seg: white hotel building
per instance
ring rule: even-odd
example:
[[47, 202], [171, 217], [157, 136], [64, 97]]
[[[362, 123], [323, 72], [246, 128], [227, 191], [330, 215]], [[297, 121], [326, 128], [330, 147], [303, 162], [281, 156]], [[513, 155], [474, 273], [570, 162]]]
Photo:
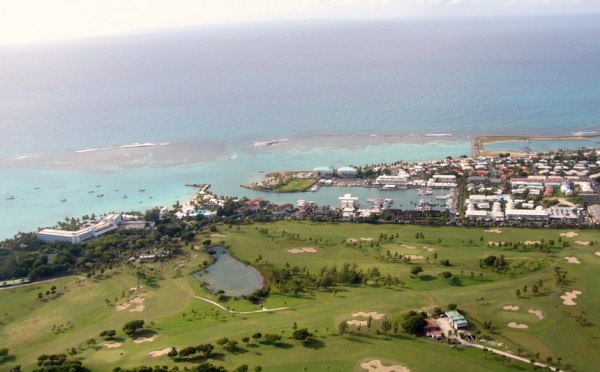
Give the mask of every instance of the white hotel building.
[[39, 240], [49, 243], [60, 242], [67, 242], [73, 244], [79, 244], [83, 242], [103, 235], [109, 232], [117, 229], [119, 223], [121, 222], [122, 218], [121, 214], [110, 214], [95, 224], [91, 226], [75, 231], [70, 231], [51, 229], [43, 229], [36, 233]]

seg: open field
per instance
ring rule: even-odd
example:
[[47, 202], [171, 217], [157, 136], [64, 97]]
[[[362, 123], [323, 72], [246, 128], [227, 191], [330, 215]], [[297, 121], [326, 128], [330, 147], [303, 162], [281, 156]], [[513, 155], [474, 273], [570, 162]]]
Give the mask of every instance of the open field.
[[[389, 285], [371, 280], [366, 284], [301, 292], [297, 297], [271, 294], [263, 305], [270, 309], [289, 307], [281, 311], [250, 314], [231, 314], [195, 297], [199, 296], [215, 300], [191, 275], [209, 255], [186, 245], [183, 255], [166, 264], [148, 263], [143, 266], [154, 275], [139, 287], [131, 269], [123, 265], [94, 278], [65, 277], [52, 282], [0, 291], [0, 326], [1, 346], [10, 349], [9, 356], [0, 366], [1, 371], [18, 364], [25, 370], [33, 369], [38, 355], [60, 353], [74, 347], [85, 366], [95, 371], [111, 370], [117, 366], [124, 367], [164, 365], [193, 366], [193, 362], [173, 361], [164, 353], [167, 348], [194, 346], [227, 337], [239, 342], [240, 350], [230, 354], [217, 345], [211, 362], [232, 369], [246, 363], [252, 369], [259, 364], [266, 371], [364, 371], [360, 364], [381, 361], [384, 366], [399, 365], [414, 371], [436, 370], [442, 363], [449, 371], [529, 370], [530, 366], [515, 360], [506, 367], [499, 358], [471, 348], [451, 348], [446, 344], [401, 333], [377, 334], [382, 321], [380, 313], [397, 322], [408, 310], [428, 310], [454, 303], [466, 314], [471, 330], [491, 338], [485, 345], [530, 358], [539, 353], [538, 361], [561, 358], [562, 367], [583, 371], [600, 365], [598, 316], [600, 279], [597, 230], [576, 230], [577, 236], [562, 230], [501, 229], [490, 233], [478, 228], [440, 228], [417, 226], [312, 223], [305, 221], [246, 225], [230, 228], [221, 225], [218, 231], [196, 237], [199, 242], [212, 237], [213, 243], [224, 243], [238, 259], [252, 263], [263, 273], [289, 266], [298, 266], [316, 274], [323, 267], [355, 262], [364, 272], [377, 266], [383, 277], [396, 277], [406, 285]], [[504, 256], [509, 265], [506, 273], [494, 273], [488, 268], [480, 268], [480, 260], [490, 255]], [[294, 323], [314, 333], [319, 343], [307, 348], [291, 338]], [[339, 323], [344, 320], [366, 321], [363, 313], [376, 313], [371, 328], [350, 326], [350, 333], [341, 337], [337, 332]], [[549, 249], [500, 247], [487, 242], [551, 241], [556, 242]], [[120, 327], [132, 319], [143, 319], [148, 328], [134, 338], [127, 337]], [[282, 335], [281, 345], [265, 345], [251, 338], [248, 344], [241, 340], [258, 332]], [[221, 305], [239, 312], [260, 310], [260, 306], [244, 300], [231, 299]], [[554, 274], [556, 265], [567, 271], [564, 283], [557, 287]], [[106, 329], [117, 329], [116, 340], [104, 340], [97, 334]], [[441, 274], [447, 272], [460, 279], [460, 285], [451, 285]], [[561, 296], [575, 292], [574, 305], [565, 305]], [[409, 269], [420, 264], [424, 271], [412, 278]], [[54, 284], [57, 292], [38, 299], [38, 293], [45, 293]], [[532, 286], [540, 281], [544, 284], [537, 295], [532, 293]], [[301, 254], [289, 252], [312, 247], [315, 252]], [[396, 254], [414, 257], [409, 260], [395, 259]], [[576, 244], [574, 240], [592, 242], [593, 246]], [[481, 324], [491, 321], [492, 329], [487, 331]], [[570, 263], [565, 257], [577, 258], [579, 264]], [[449, 260], [449, 266], [441, 266], [442, 260]], [[511, 323], [528, 327], [511, 328]], [[570, 245], [564, 248], [559, 238]], [[93, 337], [96, 343], [85, 343]]]

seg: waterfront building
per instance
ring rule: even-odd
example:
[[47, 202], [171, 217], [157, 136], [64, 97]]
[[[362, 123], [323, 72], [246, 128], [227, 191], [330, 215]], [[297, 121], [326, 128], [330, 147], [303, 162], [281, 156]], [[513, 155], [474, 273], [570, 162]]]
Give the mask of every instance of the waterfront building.
[[61, 242], [67, 242], [73, 244], [80, 244], [85, 241], [93, 239], [103, 235], [118, 228], [118, 224], [123, 220], [121, 214], [109, 214], [103, 219], [91, 226], [75, 231], [69, 231], [53, 229], [43, 229], [36, 233], [38, 239], [48, 243]]
[[337, 175], [340, 177], [348, 178], [352, 178], [357, 176], [357, 169], [352, 167], [341, 167], [337, 169]]
[[333, 175], [333, 170], [329, 167], [317, 167], [313, 169], [313, 172], [319, 177], [332, 177]]
[[384, 175], [378, 176], [374, 183], [377, 185], [385, 186], [388, 185], [393, 185], [397, 187], [405, 187], [408, 185], [408, 181], [409, 177], [406, 173], [402, 175], [395, 175], [397, 176], [389, 175]]

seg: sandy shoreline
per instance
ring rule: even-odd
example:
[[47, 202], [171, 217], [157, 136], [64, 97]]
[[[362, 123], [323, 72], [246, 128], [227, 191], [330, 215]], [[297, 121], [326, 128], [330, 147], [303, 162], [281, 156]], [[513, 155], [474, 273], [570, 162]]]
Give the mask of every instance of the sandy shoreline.
[[[562, 136], [483, 136], [474, 138], [472, 142], [473, 156], [489, 155], [488, 156], [496, 154], [503, 150], [485, 150], [485, 146], [492, 143], [503, 142], [532, 141], [586, 141], [592, 138], [600, 138], [600, 135], [596, 134], [587, 136], [582, 135]], [[523, 154], [523, 152], [511, 150], [510, 153], [514, 155]]]

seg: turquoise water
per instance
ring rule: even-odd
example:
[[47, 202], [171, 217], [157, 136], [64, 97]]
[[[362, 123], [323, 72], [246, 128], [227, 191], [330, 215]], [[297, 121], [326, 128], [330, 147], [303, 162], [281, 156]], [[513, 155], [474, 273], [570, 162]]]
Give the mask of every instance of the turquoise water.
[[193, 274], [194, 278], [201, 282], [206, 282], [209, 290], [213, 291], [223, 290], [227, 296], [240, 296], [249, 295], [258, 289], [262, 288], [263, 283], [263, 279], [259, 272], [254, 268], [246, 265], [230, 256], [228, 252], [222, 247], [214, 247], [215, 254], [216, 262], [207, 268], [203, 270]]
[[[470, 138], [481, 135], [569, 135], [574, 132], [600, 133], [600, 16], [581, 17], [345, 22], [319, 22], [212, 27], [195, 30], [0, 48], [0, 182], [0, 234], [0, 238], [50, 225], [67, 216], [145, 209], [186, 200], [195, 192], [184, 183], [210, 183], [216, 195], [264, 197], [280, 203], [306, 199], [333, 206], [346, 190], [323, 189], [310, 195], [275, 195], [240, 189], [239, 184], [259, 181], [271, 170], [310, 170], [318, 166], [364, 165], [398, 161], [420, 161], [470, 154]], [[98, 198], [86, 192], [99, 183], [104, 197]], [[351, 190], [352, 194], [370, 196], [371, 190]], [[129, 147], [137, 142], [155, 146]]]

